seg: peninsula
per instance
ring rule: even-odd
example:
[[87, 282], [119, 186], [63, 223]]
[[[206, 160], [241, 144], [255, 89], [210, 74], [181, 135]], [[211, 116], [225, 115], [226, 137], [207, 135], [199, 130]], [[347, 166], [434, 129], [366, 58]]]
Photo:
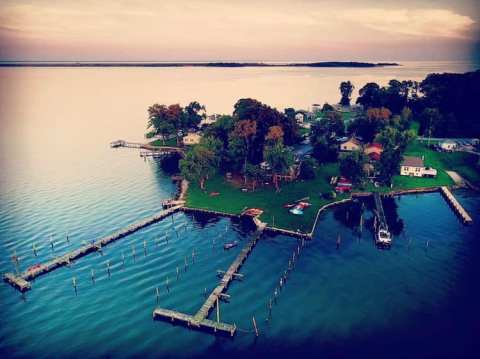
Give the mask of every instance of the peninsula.
[[[154, 104], [148, 110], [149, 144], [143, 146], [143, 156], [157, 158], [165, 169], [181, 176], [190, 182], [185, 201], [186, 208], [199, 209], [227, 215], [239, 215], [249, 208], [258, 210], [260, 220], [270, 227], [311, 235], [320, 211], [333, 204], [378, 192], [390, 195], [437, 191], [446, 186], [468, 186], [475, 189], [480, 183], [478, 138], [480, 134], [461, 124], [469, 119], [462, 110], [467, 104], [457, 103], [445, 93], [442, 84], [454, 80], [459, 91], [478, 80], [480, 71], [464, 74], [431, 74], [421, 82], [391, 80], [385, 88], [371, 82], [362, 87], [355, 105], [350, 103], [353, 85], [349, 80], [340, 84], [340, 104], [313, 104], [310, 110], [287, 108], [283, 112], [250, 98], [238, 99], [232, 114], [206, 115], [205, 107], [197, 102], [192, 102], [186, 106]], [[460, 102], [474, 101], [467, 95]]]

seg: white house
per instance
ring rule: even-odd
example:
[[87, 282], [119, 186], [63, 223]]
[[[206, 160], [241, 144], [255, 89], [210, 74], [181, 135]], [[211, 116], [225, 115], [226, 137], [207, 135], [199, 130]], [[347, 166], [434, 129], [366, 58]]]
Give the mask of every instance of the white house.
[[448, 140], [447, 140], [439, 143], [439, 148], [444, 151], [449, 151], [447, 152], [453, 151], [455, 150], [457, 146], [456, 142]]
[[360, 141], [357, 139], [353, 137], [345, 141], [340, 144], [340, 150], [342, 151], [346, 151], [350, 152], [355, 151], [359, 151], [362, 149], [362, 145]]
[[404, 156], [403, 162], [401, 163], [401, 167], [400, 174], [404, 176], [421, 177], [435, 177], [437, 174], [437, 170], [429, 167], [425, 167], [423, 159], [419, 157], [409, 156]]
[[306, 118], [306, 115], [304, 113], [300, 112], [298, 112], [297, 114], [296, 112], [295, 118], [298, 124], [303, 124]]
[[194, 145], [199, 143], [201, 138], [201, 135], [197, 133], [188, 133], [187, 135], [183, 137], [183, 143], [186, 145]]

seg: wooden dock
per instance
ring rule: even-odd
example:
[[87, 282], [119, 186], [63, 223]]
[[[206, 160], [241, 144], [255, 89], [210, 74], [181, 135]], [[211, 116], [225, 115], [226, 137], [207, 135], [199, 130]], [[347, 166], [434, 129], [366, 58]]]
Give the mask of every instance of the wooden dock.
[[441, 187], [441, 192], [443, 196], [447, 202], [448, 203], [463, 222], [465, 224], [470, 224], [474, 221], [473, 220], [466, 210], [463, 207], [454, 196], [452, 192], [450, 191], [448, 187], [444, 186]]
[[134, 223], [112, 234], [82, 246], [61, 256], [55, 258], [45, 263], [40, 264], [18, 275], [11, 273], [4, 274], [4, 280], [20, 291], [24, 292], [31, 289], [30, 281], [42, 275], [50, 272], [60, 267], [66, 266], [71, 262], [93, 252], [101, 250], [103, 246], [105, 246], [115, 241], [141, 229], [149, 225], [159, 221], [168, 216], [173, 214], [179, 210], [182, 206], [174, 206], [152, 216]]
[[245, 246], [224, 274], [219, 283], [214, 289], [194, 316], [191, 315], [161, 308], [154, 309], [153, 318], [167, 321], [179, 323], [193, 329], [204, 330], [216, 334], [226, 334], [232, 336], [236, 333], [236, 326], [218, 321], [214, 321], [207, 319], [210, 312], [223, 297], [226, 296], [225, 292], [232, 280], [237, 279], [239, 275], [238, 271], [262, 235], [263, 231], [261, 227], [260, 231], [256, 231], [249, 243]]

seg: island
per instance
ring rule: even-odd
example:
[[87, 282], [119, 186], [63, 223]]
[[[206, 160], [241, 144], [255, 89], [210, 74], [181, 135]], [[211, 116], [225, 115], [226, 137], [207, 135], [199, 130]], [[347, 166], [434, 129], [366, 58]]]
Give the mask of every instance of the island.
[[233, 67], [231, 68], [240, 67], [328, 67], [359, 68], [393, 66], [401, 66], [397, 63], [384, 63], [356, 62], [351, 61], [347, 62], [336, 61], [324, 62], [287, 63], [246, 62], [107, 62], [91, 62], [87, 61], [77, 62], [61, 62], [46, 61], [42, 62], [28, 61], [4, 61], [0, 63], [0, 67]]

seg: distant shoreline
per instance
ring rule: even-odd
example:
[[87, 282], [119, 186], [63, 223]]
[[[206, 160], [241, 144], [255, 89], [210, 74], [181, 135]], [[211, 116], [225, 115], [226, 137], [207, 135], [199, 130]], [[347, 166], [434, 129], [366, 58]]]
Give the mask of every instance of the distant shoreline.
[[353, 68], [365, 68], [391, 66], [401, 66], [397, 63], [392, 63], [346, 62], [320, 62], [298, 63], [283, 63], [241, 62], [164, 62], [52, 62], [6, 61], [0, 63], [0, 67], [323, 67], [330, 68], [334, 67]]

